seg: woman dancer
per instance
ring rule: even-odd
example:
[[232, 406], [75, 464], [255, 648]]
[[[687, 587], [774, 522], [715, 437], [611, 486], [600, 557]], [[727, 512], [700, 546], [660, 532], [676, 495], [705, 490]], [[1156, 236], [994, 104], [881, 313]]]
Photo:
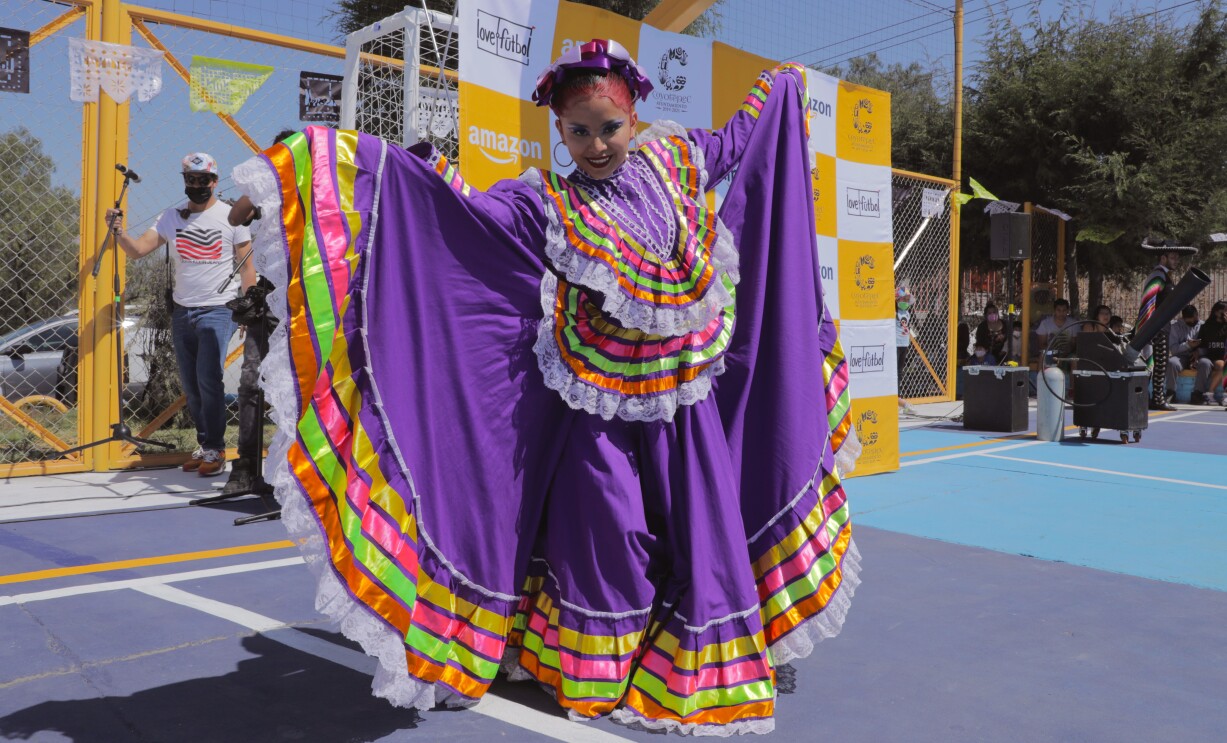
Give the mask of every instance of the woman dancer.
[[[321, 582], [318, 605], [381, 662], [374, 693], [420, 709], [478, 700], [500, 669], [544, 684], [573, 718], [611, 714], [620, 722], [695, 733], [768, 732], [773, 728], [776, 668], [839, 631], [857, 581], [857, 557], [837, 460], [850, 465], [857, 446], [849, 425], [846, 364], [822, 300], [813, 225], [803, 69], [788, 65], [762, 75], [730, 123], [717, 132], [660, 126], [636, 138], [634, 103], [652, 90], [647, 77], [617, 42], [593, 39], [542, 73], [534, 98], [551, 109], [576, 169], [568, 176], [535, 169], [483, 192], [468, 186], [439, 151], [424, 143], [405, 150], [364, 135], [314, 127], [241, 166], [234, 176], [262, 212], [281, 216], [257, 237], [264, 270], [281, 290], [272, 300], [286, 318], [273, 340], [264, 375], [281, 429], [270, 455], [287, 525], [305, 548]], [[719, 215], [707, 207], [707, 188], [737, 169]]]

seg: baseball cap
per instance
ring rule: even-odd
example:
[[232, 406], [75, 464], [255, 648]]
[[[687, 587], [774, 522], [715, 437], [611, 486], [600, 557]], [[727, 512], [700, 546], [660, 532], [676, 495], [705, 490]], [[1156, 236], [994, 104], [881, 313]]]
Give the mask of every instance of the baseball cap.
[[208, 154], [203, 152], [193, 152], [185, 156], [182, 161], [182, 172], [187, 173], [207, 173], [216, 175], [219, 173], [217, 164], [214, 158]]

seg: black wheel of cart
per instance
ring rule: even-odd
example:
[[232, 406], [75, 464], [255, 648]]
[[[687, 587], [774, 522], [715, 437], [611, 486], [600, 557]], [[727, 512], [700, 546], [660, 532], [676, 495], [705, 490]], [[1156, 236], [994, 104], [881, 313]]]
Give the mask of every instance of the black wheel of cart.
[[1079, 435], [1081, 439], [1086, 439], [1088, 436], [1088, 431], [1086, 427], [1080, 427], [1079, 431]]
[[1121, 431], [1119, 435], [1120, 435], [1120, 439], [1122, 444], [1129, 444], [1129, 435], [1127, 431]]
[[1091, 429], [1091, 438], [1096, 439], [1099, 437], [1101, 428], [1096, 427]]
[[1135, 430], [1133, 433], [1133, 441], [1139, 444], [1142, 439], [1142, 434], [1141, 430]]

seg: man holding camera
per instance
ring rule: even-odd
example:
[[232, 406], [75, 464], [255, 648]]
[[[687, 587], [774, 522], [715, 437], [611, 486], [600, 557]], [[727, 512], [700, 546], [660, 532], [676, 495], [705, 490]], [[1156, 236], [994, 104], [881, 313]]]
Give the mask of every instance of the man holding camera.
[[[237, 297], [257, 280], [250, 260], [241, 264], [240, 284], [229, 280], [237, 258], [241, 260], [250, 246], [250, 230], [245, 226], [231, 226], [227, 219], [229, 207], [217, 199], [218, 165], [207, 153], [193, 152], [182, 160], [182, 172], [188, 204], [163, 211], [153, 228], [134, 238], [117, 225], [117, 243], [131, 259], [142, 258], [166, 243], [174, 271], [172, 334], [180, 377], [190, 415], [196, 428], [198, 446], [182, 469], [207, 477], [219, 474], [225, 468], [224, 441], [226, 421], [223, 375], [227, 347], [236, 327], [226, 303]], [[108, 221], [117, 210], [109, 210]]]

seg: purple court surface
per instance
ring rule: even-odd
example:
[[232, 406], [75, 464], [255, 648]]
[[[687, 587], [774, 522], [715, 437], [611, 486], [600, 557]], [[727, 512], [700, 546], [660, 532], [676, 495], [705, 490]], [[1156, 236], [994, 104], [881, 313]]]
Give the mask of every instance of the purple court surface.
[[[865, 568], [843, 635], [821, 644], [811, 657], [781, 669], [775, 741], [1112, 741], [1227, 741], [1227, 412], [1190, 407], [1153, 417], [1141, 443], [1125, 445], [1110, 431], [1097, 440], [1036, 441], [1032, 435], [972, 432], [942, 417], [951, 407], [932, 406], [901, 421], [902, 467], [897, 473], [850, 479], [847, 485]], [[234, 527], [233, 518], [261, 510], [258, 499], [205, 507], [187, 506], [211, 482], [166, 470], [8, 480], [0, 484], [0, 740], [113, 742], [422, 741], [661, 741], [660, 736], [611, 724], [570, 722], [538, 687], [501, 681], [476, 709], [419, 713], [393, 708], [369, 694], [373, 664], [314, 611], [312, 578], [277, 521]]]

